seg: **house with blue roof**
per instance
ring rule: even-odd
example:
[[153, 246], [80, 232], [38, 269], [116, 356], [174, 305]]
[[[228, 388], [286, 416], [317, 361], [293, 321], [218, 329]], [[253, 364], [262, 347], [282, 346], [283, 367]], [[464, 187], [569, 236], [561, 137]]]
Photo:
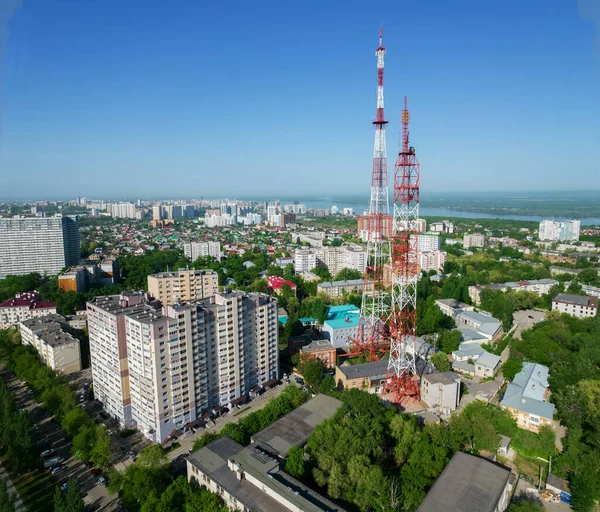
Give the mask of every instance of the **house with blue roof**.
[[542, 425], [552, 425], [555, 405], [547, 402], [550, 393], [548, 384], [549, 368], [536, 363], [525, 362], [522, 369], [508, 385], [500, 404], [502, 408], [510, 412], [517, 422], [519, 427], [537, 433]]
[[330, 306], [328, 310], [328, 316], [322, 327], [323, 334], [332, 344], [336, 348], [347, 350], [350, 345], [350, 340], [355, 339], [357, 335], [360, 318], [360, 309], [350, 303], [350, 305]]

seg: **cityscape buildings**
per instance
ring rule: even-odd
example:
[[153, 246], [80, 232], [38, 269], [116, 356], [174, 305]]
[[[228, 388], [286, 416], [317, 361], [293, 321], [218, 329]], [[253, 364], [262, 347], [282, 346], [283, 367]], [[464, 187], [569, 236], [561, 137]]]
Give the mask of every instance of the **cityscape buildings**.
[[20, 275], [35, 272], [42, 274], [56, 275], [62, 268], [79, 263], [80, 257], [80, 237], [77, 218], [59, 215], [52, 217], [36, 217], [0, 218], [0, 279], [9, 275]]
[[13, 298], [0, 303], [0, 329], [6, 329], [13, 326], [17, 326], [21, 322], [34, 318], [41, 317], [56, 313], [56, 304], [48, 301], [41, 301], [39, 294], [36, 292], [27, 292], [17, 295]]
[[127, 218], [136, 219], [136, 208], [134, 203], [116, 203], [111, 205], [111, 213], [112, 217], [117, 218]]
[[346, 246], [336, 247], [331, 246], [296, 249], [294, 258], [295, 262], [295, 271], [298, 273], [306, 272], [311, 270], [318, 266], [325, 267], [329, 272], [333, 276], [343, 269], [346, 268], [364, 272], [366, 261], [366, 252], [363, 246], [351, 244]]
[[173, 305], [164, 305], [140, 293], [124, 293], [120, 295], [97, 297], [87, 304], [91, 358], [95, 396], [102, 402], [104, 409], [124, 427], [137, 426], [151, 441], [162, 442], [175, 430], [196, 419], [198, 415], [218, 405], [230, 406], [245, 399], [251, 388], [270, 383], [279, 376], [277, 301], [265, 294], [217, 293], [209, 298]]
[[209, 256], [219, 260], [221, 259], [221, 243], [214, 241], [208, 241], [206, 242], [191, 242], [183, 244], [184, 255], [193, 262], [199, 258]]
[[580, 232], [580, 221], [578, 220], [555, 221], [549, 220], [544, 220], [540, 222], [539, 229], [539, 241], [575, 241], [579, 240]]

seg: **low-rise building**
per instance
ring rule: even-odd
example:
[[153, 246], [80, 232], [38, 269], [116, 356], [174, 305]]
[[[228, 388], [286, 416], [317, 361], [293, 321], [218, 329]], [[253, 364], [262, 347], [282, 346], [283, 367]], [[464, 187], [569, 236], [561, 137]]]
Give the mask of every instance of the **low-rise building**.
[[339, 348], [344, 350], [348, 348], [351, 340], [356, 338], [360, 319], [360, 311], [355, 305], [341, 305], [339, 306], [331, 306], [328, 311], [328, 316], [322, 327], [323, 333], [336, 349]]
[[457, 372], [484, 378], [495, 377], [501, 366], [501, 358], [484, 350], [483, 348], [476, 346], [467, 346], [452, 353], [454, 359], [453, 368]]
[[598, 297], [594, 297], [577, 295], [564, 293], [560, 293], [552, 299], [552, 310], [556, 310], [562, 313], [566, 313], [580, 318], [596, 317], [598, 310]]
[[69, 333], [67, 321], [64, 317], [56, 314], [51, 314], [46, 316], [34, 318], [22, 321], [19, 325], [23, 345], [30, 345], [34, 347], [43, 363], [58, 373], [67, 375], [82, 370], [80, 346], [80, 341]]
[[6, 329], [17, 325], [22, 322], [31, 318], [41, 317], [57, 313], [56, 304], [48, 301], [42, 301], [38, 292], [24, 292], [26, 293], [16, 294], [15, 298], [6, 300], [0, 304], [0, 329]]
[[334, 368], [336, 365], [336, 348], [327, 340], [315, 340], [308, 344], [301, 347], [300, 349], [301, 357], [306, 358], [315, 358], [324, 363], [329, 368]]
[[461, 381], [458, 375], [453, 372], [441, 372], [433, 371], [430, 373], [425, 373], [421, 378], [421, 400], [426, 403], [429, 407], [436, 407], [444, 411], [453, 411], [457, 409], [460, 401], [460, 393]]
[[346, 364], [336, 367], [335, 379], [336, 385], [341, 386], [345, 389], [362, 389], [373, 394], [380, 394], [385, 384], [388, 365], [388, 360], [381, 360], [379, 361], [354, 365]]
[[190, 456], [187, 460], [187, 477], [189, 482], [194, 481], [201, 486], [219, 495], [230, 509], [246, 512], [319, 512], [324, 510], [332, 512], [344, 512], [344, 510], [324, 496], [309, 488], [283, 471], [281, 461], [292, 446], [303, 446], [319, 423], [332, 417], [341, 405], [340, 401], [322, 394], [320, 394], [252, 437], [252, 444], [245, 447], [226, 436], [212, 442]]
[[479, 285], [469, 286], [468, 289], [469, 295], [473, 303], [477, 305], [480, 304], [480, 297], [481, 291], [485, 289], [500, 290], [503, 292], [510, 290], [517, 292], [524, 291], [535, 293], [539, 296], [549, 293], [553, 286], [557, 285], [559, 281], [544, 278], [546, 279], [530, 280], [526, 280], [515, 282], [509, 282], [498, 284]]
[[543, 425], [552, 425], [555, 405], [547, 402], [550, 395], [548, 381], [549, 371], [547, 367], [535, 363], [525, 362], [522, 369], [508, 385], [500, 404], [502, 408], [510, 412], [517, 422], [518, 427], [539, 433], [539, 428]]
[[91, 284], [111, 286], [118, 281], [120, 272], [119, 262], [117, 258], [113, 257], [108, 257], [101, 260], [92, 258], [98, 255], [92, 255], [89, 260], [85, 261], [81, 264], [69, 268], [58, 277], [58, 288], [63, 291], [67, 292], [74, 291], [72, 292], [82, 293], [86, 291]]
[[459, 301], [455, 299], [440, 299], [436, 301], [436, 305], [444, 314], [453, 318], [461, 311], [473, 311], [474, 308], [468, 304]]
[[295, 296], [297, 287], [296, 284], [283, 278], [279, 276], [268, 276], [268, 288], [277, 295], [281, 295], [284, 285], [289, 287], [290, 290]]
[[462, 311], [456, 314], [455, 319], [459, 327], [462, 324], [475, 330], [490, 340], [491, 340], [502, 331], [502, 323], [497, 320], [490, 315], [483, 312], [467, 311]]
[[[341, 297], [350, 293], [361, 293], [363, 289], [363, 284], [366, 282], [362, 279], [356, 279], [352, 280], [324, 282], [318, 284], [317, 287], [318, 292], [324, 292], [328, 297], [333, 298]], [[372, 283], [369, 280], [368, 283]]]
[[511, 497], [510, 469], [483, 458], [457, 451], [434, 484], [417, 510], [417, 512], [457, 512], [461, 511], [478, 512], [503, 512], [507, 507]]

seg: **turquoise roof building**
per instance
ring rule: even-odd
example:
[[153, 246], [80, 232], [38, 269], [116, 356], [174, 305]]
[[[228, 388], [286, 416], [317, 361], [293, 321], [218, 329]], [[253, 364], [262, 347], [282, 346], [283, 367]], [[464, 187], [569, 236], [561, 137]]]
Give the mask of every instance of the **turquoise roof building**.
[[357, 335], [360, 318], [360, 309], [351, 304], [346, 305], [334, 306], [329, 307], [327, 320], [323, 324], [323, 334], [332, 344], [335, 348], [339, 348], [343, 350], [347, 350], [350, 344], [350, 340], [355, 339]]

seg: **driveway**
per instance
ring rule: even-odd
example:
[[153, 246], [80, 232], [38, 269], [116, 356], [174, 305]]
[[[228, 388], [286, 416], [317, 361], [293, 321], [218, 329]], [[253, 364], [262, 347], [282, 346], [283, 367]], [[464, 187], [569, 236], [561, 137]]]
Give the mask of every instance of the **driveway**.
[[296, 385], [290, 381], [290, 383], [284, 383], [273, 388], [267, 390], [261, 395], [253, 400], [248, 404], [242, 405], [238, 411], [231, 411], [224, 417], [218, 418], [215, 424], [208, 424], [206, 428], [197, 430], [195, 434], [190, 431], [182, 436], [177, 441], [181, 446], [168, 453], [169, 460], [173, 460], [184, 454], [187, 454], [192, 447], [195, 440], [199, 439], [205, 432], [218, 432], [228, 423], [236, 422], [251, 413], [263, 408], [269, 401], [277, 396], [289, 385]]
[[[550, 503], [541, 498], [537, 489], [537, 485], [534, 485], [522, 478], [520, 478], [518, 482], [517, 487], [514, 493], [514, 498], [523, 495], [535, 501], [541, 502], [543, 505], [545, 510], [552, 512], [567, 512], [572, 510], [570, 506], [563, 502], [557, 503]], [[544, 486], [542, 482], [542, 491]]]
[[529, 329], [534, 325], [544, 320], [545, 312], [534, 310], [524, 310], [520, 311], [513, 312], [513, 321], [517, 324], [517, 328], [512, 336], [516, 339], [521, 339], [521, 331]]
[[497, 393], [501, 386], [503, 381], [504, 380], [499, 374], [494, 381], [483, 382], [479, 382], [480, 378], [475, 376], [472, 380], [467, 379], [460, 375], [461, 380], [466, 386], [468, 390], [468, 394], [464, 395], [461, 399], [459, 407], [459, 410], [463, 408], [468, 404], [477, 399], [478, 395], [487, 402], [491, 400], [493, 396]]

